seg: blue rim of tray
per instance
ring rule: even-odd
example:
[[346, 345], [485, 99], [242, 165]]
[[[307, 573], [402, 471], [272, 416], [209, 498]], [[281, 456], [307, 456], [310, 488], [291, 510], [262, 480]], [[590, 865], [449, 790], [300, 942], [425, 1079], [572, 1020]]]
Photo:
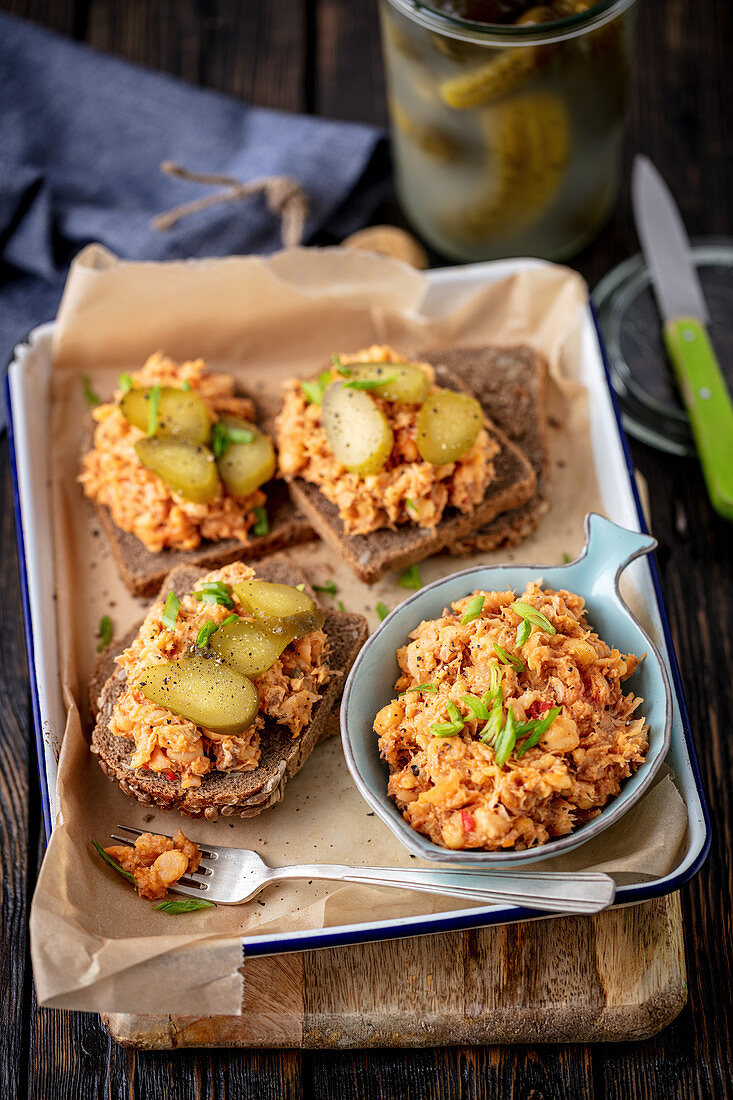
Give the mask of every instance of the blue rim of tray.
[[[285, 932], [269, 938], [265, 936], [242, 937], [243, 954], [248, 957], [350, 945], [443, 932], [459, 931], [538, 918], [537, 911], [518, 906], [494, 907], [489, 909], [475, 908], [456, 913], [412, 917], [399, 921], [395, 919], [302, 932]], [[635, 904], [668, 894], [682, 887], [698, 874], [708, 855], [711, 841], [709, 814], [678, 665], [654, 553], [647, 557], [667, 650], [667, 657], [691, 769], [700, 803], [705, 833], [704, 841], [696, 858], [679, 874], [660, 878], [650, 883], [619, 886], [616, 892], [615, 905]], [[25, 550], [12, 419], [12, 402], [8, 374], [5, 387], [8, 416], [8, 435], [21, 590], [36, 750], [43, 810], [44, 829], [47, 842], [51, 832], [50, 804], [45, 762], [40, 707], [36, 675]], [[649, 534], [640, 500], [631, 455], [611, 381], [607, 354], [594, 306], [588, 301], [601, 354], [606, 382], [615, 418], [641, 532]]]

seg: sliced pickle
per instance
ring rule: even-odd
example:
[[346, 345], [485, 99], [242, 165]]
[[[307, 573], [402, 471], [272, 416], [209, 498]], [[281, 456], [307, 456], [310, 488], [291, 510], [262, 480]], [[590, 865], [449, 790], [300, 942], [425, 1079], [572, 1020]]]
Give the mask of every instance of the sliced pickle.
[[393, 434], [387, 419], [366, 391], [346, 388], [343, 383], [337, 382], [328, 387], [322, 402], [322, 422], [328, 442], [335, 457], [347, 470], [363, 477], [378, 472], [384, 465], [392, 451], [393, 443]]
[[[171, 438], [192, 443], [208, 443], [211, 435], [211, 422], [206, 405], [194, 392], [168, 387], [161, 387], [159, 399], [156, 430], [152, 434], [160, 438]], [[132, 388], [123, 397], [120, 404], [121, 410], [130, 423], [144, 432], [148, 433], [151, 389]]]
[[381, 378], [391, 380], [369, 389], [371, 393], [387, 400], [419, 405], [427, 398], [430, 388], [430, 381], [426, 373], [417, 366], [410, 363], [355, 363], [344, 365], [351, 373], [343, 385], [348, 389], [351, 382], [379, 382]]
[[537, 61], [536, 49], [532, 47], [520, 47], [501, 51], [489, 62], [466, 74], [448, 79], [441, 84], [440, 93], [444, 102], [453, 109], [467, 110], [488, 105], [512, 93], [526, 83], [535, 70]]
[[249, 495], [274, 476], [276, 465], [275, 451], [271, 440], [254, 425], [236, 417], [224, 416], [220, 421], [224, 428], [248, 432], [254, 437], [250, 443], [229, 442], [218, 461], [219, 473], [228, 493], [235, 497], [243, 497]]
[[246, 611], [252, 614], [264, 629], [292, 640], [321, 628], [325, 620], [324, 614], [308, 594], [288, 585], [271, 583], [255, 579], [233, 584], [233, 589]]
[[437, 466], [448, 464], [458, 460], [475, 442], [483, 423], [483, 411], [478, 401], [469, 395], [441, 388], [432, 394], [419, 411], [417, 425], [417, 444], [420, 455], [425, 461]]
[[166, 485], [186, 500], [196, 503], [207, 503], [214, 499], [219, 491], [220, 483], [213, 454], [206, 446], [170, 439], [146, 439], [138, 440], [134, 447], [142, 464], [160, 477]]
[[240, 620], [222, 626], [210, 637], [209, 646], [220, 660], [244, 676], [253, 677], [259, 676], [270, 668], [293, 638], [290, 633], [275, 634], [262, 628], [259, 624], [244, 620]]
[[235, 736], [251, 726], [258, 714], [260, 703], [258, 691], [250, 680], [233, 669], [214, 660], [199, 656], [190, 656], [176, 661], [153, 665], [143, 670], [135, 685], [150, 701], [199, 726], [225, 736]]

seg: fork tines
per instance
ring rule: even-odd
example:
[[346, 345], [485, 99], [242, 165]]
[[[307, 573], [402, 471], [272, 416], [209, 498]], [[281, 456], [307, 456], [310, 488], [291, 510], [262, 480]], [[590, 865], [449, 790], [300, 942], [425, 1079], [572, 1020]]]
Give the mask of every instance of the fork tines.
[[[204, 891], [208, 889], [208, 884], [202, 880], [204, 876], [213, 876], [213, 870], [201, 865], [196, 872], [187, 873], [169, 889], [194, 897]], [[111, 840], [132, 846], [135, 842], [128, 837], [118, 835], [110, 832]], [[117, 824], [117, 828], [137, 836], [143, 835], [143, 831], [139, 829]], [[217, 859], [216, 854], [200, 848], [202, 858]], [[167, 834], [157, 832], [155, 835], [164, 836], [168, 839], [174, 839]]]
[[[116, 828], [120, 829], [132, 834], [136, 837], [143, 835], [143, 830], [136, 828], [118, 824]], [[216, 859], [218, 854], [199, 846], [199, 850], [202, 857], [208, 859]], [[126, 837], [124, 838], [113, 836], [113, 839], [122, 841], [124, 843], [130, 844], [135, 843]], [[157, 831], [155, 835], [165, 836], [168, 839], [175, 839], [168, 834]]]

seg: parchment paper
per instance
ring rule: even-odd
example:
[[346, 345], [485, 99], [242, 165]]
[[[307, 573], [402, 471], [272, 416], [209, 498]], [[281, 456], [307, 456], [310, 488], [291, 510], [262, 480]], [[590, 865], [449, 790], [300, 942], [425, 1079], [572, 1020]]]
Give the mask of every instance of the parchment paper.
[[[530, 343], [547, 356], [551, 369], [551, 505], [537, 532], [517, 550], [481, 556], [480, 561], [519, 560], [558, 562], [582, 549], [584, 513], [601, 508], [589, 443], [586, 393], [573, 376], [585, 287], [578, 275], [557, 265], [515, 275], [451, 306], [435, 300], [431, 318], [420, 312], [427, 285], [422, 275], [392, 260], [340, 249], [287, 251], [269, 259], [243, 258], [163, 264], [120, 262], [97, 246], [89, 246], [73, 265], [58, 317], [50, 439], [60, 671], [68, 717], [58, 774], [59, 815], [41, 871], [31, 913], [32, 952], [39, 1003], [83, 1010], [130, 1013], [238, 1014], [242, 1006], [241, 935], [270, 934], [443, 911], [460, 907], [456, 901], [405, 891], [293, 881], [269, 890], [254, 903], [175, 916], [156, 912], [91, 852], [92, 839], [104, 844], [117, 822], [170, 833], [179, 825], [195, 840], [253, 848], [271, 865], [313, 861], [414, 866], [418, 864], [368, 809], [350, 779], [337, 737], [321, 745], [287, 788], [283, 803], [250, 820], [193, 821], [150, 809], [125, 796], [102, 773], [88, 747], [87, 688], [100, 616], [110, 614], [118, 638], [142, 615], [147, 603], [130, 597], [118, 577], [111, 554], [76, 481], [82, 432], [88, 421], [79, 375], [88, 374], [101, 397], [111, 394], [120, 370], [135, 370], [157, 348], [179, 359], [203, 356], [212, 368], [231, 371], [254, 395], [277, 388], [281, 379], [318, 370], [333, 351], [348, 352], [383, 341], [409, 354], [429, 345]], [[670, 778], [665, 775], [643, 801], [612, 829], [551, 866], [606, 868], [624, 881], [662, 875], [672, 867], [686, 828], [685, 807]], [[365, 612], [374, 627], [378, 600], [392, 608], [407, 594], [390, 575], [370, 590], [355, 580], [322, 543], [292, 551], [315, 584], [334, 579], [345, 607]], [[425, 582], [473, 563], [442, 555], [420, 567]]]

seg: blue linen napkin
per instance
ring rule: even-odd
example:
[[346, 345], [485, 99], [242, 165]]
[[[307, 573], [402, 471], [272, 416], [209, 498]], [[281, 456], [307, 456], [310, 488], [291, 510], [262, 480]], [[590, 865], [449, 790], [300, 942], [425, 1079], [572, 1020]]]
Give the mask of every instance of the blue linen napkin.
[[223, 95], [191, 87], [176, 79], [113, 58], [15, 18], [0, 14], [0, 253], [0, 365], [6, 365], [14, 345], [35, 325], [54, 317], [70, 261], [82, 246], [97, 240], [121, 257], [151, 260], [271, 252], [280, 247], [280, 220], [270, 212], [262, 195], [193, 213], [163, 233], [150, 227], [154, 215], [217, 190], [162, 175], [160, 163], [169, 159], [195, 171], [224, 174], [245, 182], [261, 176], [290, 175], [306, 190], [310, 206], [303, 243], [325, 234], [337, 239], [363, 225], [388, 188], [388, 169], [382, 132], [372, 127], [254, 108]]

